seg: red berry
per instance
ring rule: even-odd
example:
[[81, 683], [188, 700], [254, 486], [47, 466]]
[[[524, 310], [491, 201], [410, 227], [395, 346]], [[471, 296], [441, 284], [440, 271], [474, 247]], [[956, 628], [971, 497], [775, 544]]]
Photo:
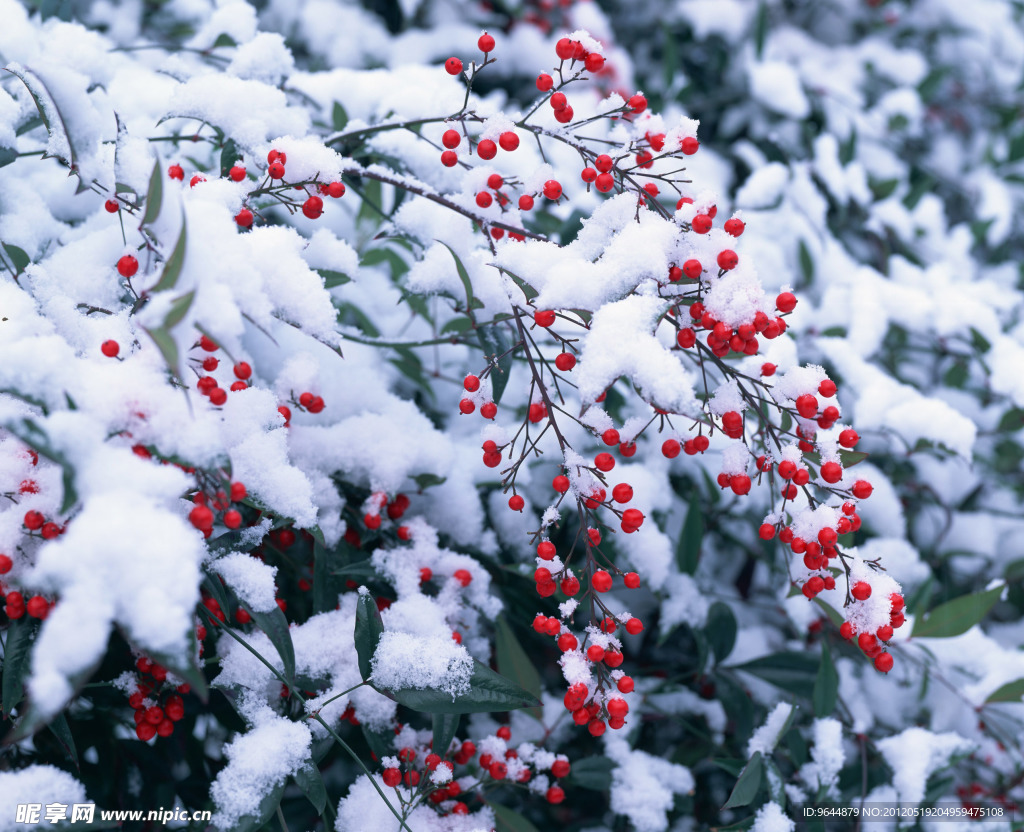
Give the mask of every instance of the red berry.
[[603, 660], [605, 655], [605, 651], [604, 648], [598, 645], [591, 645], [588, 649], [586, 654], [588, 659], [593, 662], [599, 662]]
[[226, 527], [233, 530], [240, 527], [242, 519], [240, 512], [233, 509], [226, 512], [223, 517], [223, 522]]
[[763, 523], [759, 529], [759, 537], [763, 540], [770, 540], [774, 538], [775, 534], [775, 526], [768, 523]]
[[562, 188], [559, 182], [555, 180], [547, 180], [543, 187], [543, 194], [550, 200], [558, 200], [562, 194]]
[[129, 278], [135, 275], [138, 270], [138, 261], [133, 255], [127, 254], [121, 257], [117, 262], [117, 270], [122, 277]]
[[615, 485], [612, 491], [612, 497], [615, 502], [624, 503], [628, 503], [633, 497], [633, 489], [629, 484], [623, 483]]
[[839, 444], [846, 448], [854, 448], [859, 440], [860, 437], [856, 431], [852, 429], [846, 429], [839, 433]]
[[606, 725], [601, 719], [593, 719], [588, 724], [588, 730], [591, 735], [595, 737], [598, 737], [604, 734], [606, 729]]
[[866, 499], [871, 495], [873, 488], [870, 483], [864, 480], [857, 480], [852, 487], [852, 494], [858, 499]]
[[575, 356], [571, 353], [564, 352], [555, 357], [555, 365], [560, 371], [567, 372], [572, 370], [575, 366], [577, 362]]
[[546, 328], [551, 326], [554, 324], [556, 316], [554, 310], [539, 310], [533, 314], [536, 325]]
[[280, 161], [275, 161], [268, 166], [268, 173], [272, 179], [277, 180], [283, 179], [285, 172], [285, 165]]
[[105, 357], [116, 357], [119, 352], [119, 343], [114, 340], [105, 340], [101, 346], [101, 351]]
[[705, 234], [712, 228], [712, 219], [706, 214], [696, 214], [691, 222], [691, 227], [694, 232], [700, 234]]
[[573, 41], [566, 37], [562, 37], [556, 44], [555, 50], [558, 57], [562, 60], [569, 60], [573, 58], [575, 54], [575, 45]]
[[156, 735], [156, 729], [153, 724], [152, 724], [147, 721], [144, 721], [137, 724], [136, 731], [137, 737], [144, 742], [148, 741]]
[[303, 214], [309, 219], [317, 219], [323, 214], [323, 200], [317, 196], [311, 196], [303, 203], [302, 210]]
[[732, 250], [727, 249], [720, 252], [717, 257], [717, 262], [720, 268], [727, 271], [735, 268], [738, 263], [738, 255]]
[[272, 149], [268, 153], [267, 159], [268, 165], [279, 161], [282, 165], [286, 163], [287, 159], [286, 153], [283, 152], [276, 149]]
[[739, 237], [743, 232], [745, 228], [743, 221], [736, 218], [731, 218], [724, 223], [723, 228], [727, 233], [735, 237]]
[[552, 482], [552, 486], [555, 491], [563, 494], [567, 492], [570, 486], [569, 478], [563, 475], [557, 475]]
[[546, 801], [552, 804], [559, 804], [565, 800], [565, 791], [560, 787], [556, 786], [552, 786], [547, 789], [545, 795]]
[[44, 620], [47, 616], [49, 611], [49, 605], [45, 598], [36, 594], [27, 602], [26, 607], [27, 612], [30, 617], [40, 620]]
[[234, 165], [229, 171], [229, 178], [235, 182], [239, 182], [246, 178], [246, 169], [244, 166]]
[[630, 98], [627, 103], [628, 108], [634, 113], [641, 113], [647, 108], [647, 100], [643, 95], [638, 93]]
[[862, 581], [857, 581], [851, 589], [851, 594], [857, 601], [863, 601], [870, 597], [872, 593], [872, 589], [869, 583]]
[[467, 587], [472, 581], [472, 575], [468, 570], [460, 569], [454, 572], [453, 576], [463, 587]]
[[402, 780], [402, 776], [401, 771], [397, 768], [388, 768], [383, 772], [383, 776], [382, 778], [386, 786], [393, 788], [398, 786]]
[[478, 40], [478, 47], [480, 51], [486, 54], [494, 50], [495, 46], [495, 41], [493, 37], [485, 32]]
[[494, 419], [497, 412], [497, 405], [492, 402], [487, 402], [480, 406], [480, 412], [481, 416], [487, 419]]
[[542, 92], [546, 92], [552, 89], [554, 84], [552, 77], [545, 73], [541, 73], [536, 80], [537, 89]]
[[615, 459], [608, 453], [604, 452], [599, 454], [595, 458], [595, 467], [604, 472], [607, 472], [613, 469], [615, 465]]
[[838, 462], [831, 461], [822, 464], [820, 471], [822, 479], [828, 483], [833, 484], [841, 480], [843, 473], [842, 467]]
[[610, 574], [603, 570], [596, 570], [591, 579], [591, 586], [598, 592], [608, 592], [612, 587], [613, 582]]
[[875, 658], [874, 662], [876, 669], [883, 673], [888, 673], [893, 668], [894, 662], [892, 656], [887, 652], [882, 652]]
[[464, 382], [464, 388], [469, 392], [476, 392], [480, 386], [480, 380], [477, 376], [470, 374], [465, 377]]
[[508, 152], [515, 151], [521, 142], [517, 134], [513, 131], [507, 131], [500, 134], [499, 139], [499, 146], [504, 150]]
[[676, 439], [669, 439], [664, 442], [662, 446], [662, 455], [670, 459], [678, 456], [681, 450], [681, 445]]
[[112, 199], [107, 199], [104, 205], [105, 210], [109, 213], [117, 213], [120, 208], [120, 204], [116, 200]]
[[456, 57], [451, 57], [446, 60], [444, 67], [447, 73], [453, 76], [460, 74], [463, 69], [463, 64], [461, 60]]
[[182, 167], [176, 163], [168, 167], [168, 174], [169, 178], [181, 181], [184, 177], [184, 172]]
[[633, 635], [640, 633], [644, 628], [643, 622], [639, 619], [634, 617], [628, 620], [625, 625], [627, 632]]
[[686, 137], [681, 142], [681, 149], [684, 154], [689, 155], [695, 154], [699, 148], [699, 143], [697, 139], [692, 137]]
[[776, 308], [783, 313], [789, 313], [794, 309], [797, 302], [796, 296], [789, 292], [783, 292], [778, 295], [776, 299]]
[[537, 545], [537, 556], [544, 560], [552, 560], [556, 553], [556, 547], [549, 541], [543, 541]]

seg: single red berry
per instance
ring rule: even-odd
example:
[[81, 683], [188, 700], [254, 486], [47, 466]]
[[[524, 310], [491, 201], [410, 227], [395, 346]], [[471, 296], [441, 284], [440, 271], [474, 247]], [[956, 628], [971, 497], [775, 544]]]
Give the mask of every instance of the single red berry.
[[889, 641], [893, 636], [893, 627], [889, 625], [883, 625], [876, 630], [876, 635], [879, 640], [885, 642]]
[[227, 402], [227, 391], [215, 386], [209, 393], [209, 398], [211, 403], [216, 406], [221, 406]]
[[838, 462], [831, 461], [822, 464], [820, 471], [822, 479], [828, 483], [833, 484], [841, 480], [843, 473], [842, 467]]
[[856, 431], [852, 429], [846, 429], [839, 433], [839, 444], [846, 448], [854, 448], [858, 442], [860, 437]]
[[402, 782], [402, 774], [399, 768], [389, 768], [384, 770], [382, 778], [386, 786], [393, 788], [397, 787]]
[[691, 222], [691, 227], [695, 233], [704, 234], [711, 230], [712, 224], [711, 218], [706, 214], [696, 214]]
[[29, 599], [26, 605], [26, 610], [29, 616], [39, 620], [43, 620], [47, 617], [50, 607], [46, 599], [39, 595], [36, 595]]
[[559, 182], [555, 180], [547, 180], [543, 187], [543, 194], [550, 200], [558, 200], [562, 194], [562, 188]]
[[495, 143], [487, 138], [479, 142], [477, 146], [477, 153], [481, 159], [488, 160], [493, 159], [497, 152], [497, 147]]
[[554, 310], [539, 310], [534, 313], [534, 319], [537, 325], [546, 328], [551, 326], [554, 324], [556, 316]]
[[559, 493], [565, 493], [568, 491], [570, 484], [569, 478], [563, 475], [557, 475], [552, 481], [552, 486], [555, 491]]
[[800, 416], [810, 419], [814, 417], [818, 411], [818, 402], [814, 395], [808, 394], [804, 394], [796, 398], [795, 405]]
[[854, 496], [858, 499], [866, 499], [871, 495], [873, 488], [871, 484], [864, 480], [857, 480], [851, 489]]
[[546, 92], [552, 89], [554, 84], [553, 79], [551, 76], [545, 73], [541, 73], [536, 80], [537, 89], [542, 92]]
[[717, 262], [720, 268], [727, 271], [735, 268], [738, 263], [738, 256], [735, 251], [727, 249], [720, 252], [717, 257]]
[[603, 570], [596, 570], [591, 579], [591, 584], [594, 589], [599, 592], [608, 592], [612, 587], [613, 581], [611, 575], [607, 572]]
[[182, 167], [176, 163], [168, 167], [168, 174], [169, 178], [181, 181], [184, 179], [184, 172]]
[[887, 652], [881, 652], [874, 660], [874, 662], [876, 669], [883, 673], [887, 673], [892, 670], [894, 663], [892, 656]]
[[478, 47], [480, 51], [486, 54], [494, 50], [495, 46], [495, 39], [486, 32], [478, 38]]
[[695, 154], [699, 148], [699, 143], [697, 139], [693, 137], [686, 137], [681, 142], [681, 149], [684, 154], [689, 155]]
[[235, 182], [239, 182], [245, 179], [247, 172], [245, 166], [235, 165], [229, 170], [229, 178]]
[[595, 737], [598, 737], [604, 734], [606, 729], [606, 725], [601, 719], [593, 719], [588, 724], [588, 730], [591, 735]]
[[763, 523], [759, 529], [759, 537], [763, 540], [770, 540], [774, 538], [775, 534], [775, 526], [768, 523]]
[[529, 195], [523, 195], [519, 197], [518, 204], [520, 210], [529, 211], [534, 207], [534, 198]]
[[559, 804], [563, 802], [565, 798], [565, 792], [560, 786], [550, 786], [545, 793], [546, 801], [552, 804]]
[[268, 164], [271, 164], [275, 162], [279, 162], [284, 165], [288, 159], [285, 153], [276, 149], [273, 149], [268, 152], [267, 159]]
[[555, 357], [555, 365], [560, 371], [567, 372], [572, 370], [575, 366], [577, 362], [576, 357], [571, 353], [564, 352]]
[[133, 255], [127, 254], [118, 259], [116, 266], [117, 270], [122, 277], [130, 278], [136, 274], [138, 270], [138, 261]]
[[243, 207], [235, 217], [235, 221], [237, 225], [243, 228], [248, 228], [252, 226], [254, 221], [254, 214], [248, 209]]
[[797, 302], [796, 296], [789, 292], [783, 292], [778, 295], [776, 299], [776, 308], [783, 313], [789, 313], [794, 309]]
[[500, 134], [499, 139], [499, 146], [504, 150], [508, 152], [515, 151], [521, 142], [517, 134], [513, 131], [507, 131]]
[[109, 199], [105, 201], [104, 206], [105, 210], [109, 213], [117, 213], [120, 209], [120, 205], [118, 201], [114, 199]]
[[641, 632], [644, 628], [643, 622], [639, 619], [634, 617], [626, 621], [625, 628], [629, 634], [635, 635]]
[[639, 588], [641, 580], [639, 574], [635, 572], [629, 572], [624, 575], [624, 584], [627, 588], [634, 589]]
[[472, 581], [472, 575], [468, 570], [460, 569], [454, 572], [453, 576], [463, 587], [467, 587]]
[[604, 472], [607, 472], [613, 469], [615, 465], [615, 461], [611, 454], [604, 452], [602, 452], [595, 457], [595, 467]]
[[303, 203], [302, 210], [303, 214], [309, 219], [317, 219], [323, 214], [323, 200], [317, 196], [311, 196]]
[[223, 524], [229, 529], [233, 530], [240, 527], [242, 520], [241, 513], [233, 509], [226, 512], [223, 517]]
[[678, 456], [681, 450], [681, 445], [676, 439], [670, 439], [663, 442], [662, 451], [663, 456], [670, 459]]
[[643, 95], [639, 93], [629, 98], [627, 104], [628, 108], [634, 113], [641, 113], [646, 109], [648, 101]]
[[281, 180], [285, 175], [285, 165], [280, 161], [275, 161], [268, 166], [268, 173], [273, 180]]
[[144, 721], [137, 724], [136, 731], [137, 737], [142, 741], [146, 742], [152, 739], [156, 734], [156, 730], [155, 726], [147, 721]]
[[555, 47], [556, 55], [562, 60], [569, 60], [573, 58], [575, 54], [575, 44], [569, 37], [563, 37], [557, 42]]
[[497, 413], [497, 405], [493, 402], [487, 402], [480, 406], [480, 412], [481, 416], [487, 419], [494, 419]]
[[35, 531], [41, 529], [45, 522], [44, 515], [37, 511], [28, 511], [24, 517], [24, 525], [30, 530]]
[[857, 601], [863, 601], [870, 597], [872, 593], [872, 589], [869, 583], [862, 581], [857, 581], [851, 589], [851, 594]]
[[459, 74], [463, 71], [463, 63], [458, 57], [449, 57], [444, 64], [446, 72], [450, 75], [455, 76]]
[[480, 380], [477, 376], [470, 374], [465, 377], [464, 382], [464, 388], [469, 392], [476, 392], [480, 387]]

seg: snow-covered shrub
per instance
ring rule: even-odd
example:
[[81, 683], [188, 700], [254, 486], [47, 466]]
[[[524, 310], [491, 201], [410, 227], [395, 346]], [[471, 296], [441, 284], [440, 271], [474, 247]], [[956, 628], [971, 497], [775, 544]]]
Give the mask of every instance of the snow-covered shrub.
[[[216, 829], [299, 828], [441, 832], [624, 824], [656, 832], [674, 823], [792, 828], [793, 804], [825, 806], [864, 797], [920, 805], [955, 788], [933, 776], [972, 752], [990, 768], [978, 787], [1009, 802], [1018, 786], [1017, 712], [991, 704], [1020, 698], [1021, 661], [999, 636], [974, 627], [1005, 595], [1018, 521], [1008, 516], [980, 554], [964, 523], [1013, 513], [1020, 501], [1011, 481], [984, 495], [980, 485], [1006, 465], [979, 450], [990, 435], [1019, 434], [1013, 373], [1019, 291], [995, 260], [1011, 256], [1005, 185], [973, 157], [995, 224], [947, 228], [941, 201], [915, 178], [913, 160], [929, 137], [906, 89], [878, 84], [876, 64], [898, 80], [921, 68], [854, 12], [826, 36], [787, 5], [682, 0], [662, 22], [665, 54], [652, 56], [647, 3], [613, 26], [592, 2], [503, 7], [441, 1], [380, 4], [379, 17], [343, 1], [64, 4], [31, 9], [1, 0], [0, 53], [8, 71], [0, 89], [0, 347], [0, 446], [4, 712], [14, 744], [0, 759], [5, 805], [85, 793], [102, 808], [210, 808]], [[851, 44], [842, 80], [857, 92], [849, 119], [811, 106], [838, 43]], [[714, 104], [692, 99], [693, 78], [661, 75], [681, 52], [686, 68], [723, 66]], [[947, 16], [921, 21], [920, 49], [939, 51]], [[865, 240], [886, 237], [894, 250], [877, 270]]]

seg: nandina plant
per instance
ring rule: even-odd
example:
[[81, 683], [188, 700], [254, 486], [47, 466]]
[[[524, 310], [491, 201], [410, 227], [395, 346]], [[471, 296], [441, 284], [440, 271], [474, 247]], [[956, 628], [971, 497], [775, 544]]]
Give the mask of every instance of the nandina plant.
[[[611, 810], [645, 829], [665, 829], [677, 813], [717, 822], [764, 791], [780, 805], [773, 751], [780, 737], [805, 742], [781, 704], [759, 730], [741, 671], [813, 701], [815, 753], [834, 747], [839, 678], [826, 646], [820, 658], [789, 651], [736, 664], [738, 617], [729, 603], [709, 604], [696, 583], [705, 523], [727, 531], [736, 550], [774, 562], [792, 596], [814, 610], [873, 674], [894, 670], [892, 643], [905, 619], [900, 585], [855, 545], [872, 478], [857, 476], [859, 433], [843, 418], [839, 385], [822, 366], [800, 364], [787, 330], [799, 293], [765, 291], [743, 242], [746, 220], [718, 211], [719, 196], [690, 179], [686, 160], [701, 152], [697, 121], [652, 113], [644, 94], [615, 86], [606, 48], [583, 29], [554, 36], [542, 62], [530, 55], [533, 97], [521, 107], [478, 94], [491, 72], [523, 61], [497, 32], [415, 71], [297, 71], [284, 41], [254, 28], [241, 44], [211, 17], [208, 40], [181, 51], [173, 83], [139, 50], [115, 51], [76, 25], [58, 30], [94, 52], [67, 68], [44, 46], [7, 65], [22, 138], [8, 170], [27, 179], [69, 170], [79, 192], [54, 198], [42, 232], [4, 241], [3, 420], [5, 653], [2, 702], [11, 744], [2, 776], [25, 804], [42, 782], [54, 798], [87, 796], [105, 809], [174, 804], [213, 809], [216, 828], [467, 829], [601, 821], [585, 790], [611, 790]], [[658, 731], [669, 714], [697, 714], [698, 729]], [[144, 776], [107, 777], [126, 754]], [[714, 806], [693, 791], [697, 776], [722, 796]], [[167, 94], [139, 101], [132, 91], [161, 83]], [[700, 769], [718, 753], [730, 761], [712, 774]]]

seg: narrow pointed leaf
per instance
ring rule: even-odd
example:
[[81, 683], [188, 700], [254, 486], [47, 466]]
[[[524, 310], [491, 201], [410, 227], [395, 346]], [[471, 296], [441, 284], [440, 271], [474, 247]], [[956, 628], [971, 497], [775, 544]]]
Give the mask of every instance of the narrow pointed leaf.
[[442, 757], [446, 755], [458, 729], [461, 718], [461, 714], [452, 714], [434, 713], [432, 719], [432, 750]]
[[999, 600], [1006, 586], [1002, 583], [992, 589], [956, 598], [937, 607], [927, 614], [916, 620], [912, 634], [913, 637], [949, 638], [961, 635], [975, 625], [981, 622]]
[[820, 718], [831, 715], [835, 710], [838, 694], [839, 677], [831, 656], [827, 643], [823, 641], [821, 660], [812, 695], [812, 701], [815, 715]]
[[763, 776], [764, 767], [761, 752], [757, 750], [741, 773], [723, 810], [746, 806], [754, 800], [760, 787]]
[[163, 194], [163, 180], [161, 167], [158, 160], [154, 165], [147, 192], [145, 209], [142, 220], [142, 225], [148, 225], [153, 223], [159, 215], [161, 209]]
[[184, 215], [180, 234], [173, 250], [164, 265], [164, 269], [158, 282], [150, 291], [153, 293], [173, 289], [178, 281], [184, 261], [187, 236], [187, 230]]
[[[539, 700], [541, 693], [541, 678], [528, 655], [503, 616], [499, 616], [496, 622], [496, 645], [495, 652], [498, 671], [506, 677], [512, 680]], [[535, 719], [542, 720], [542, 708], [532, 708], [528, 711]]]
[[454, 698], [450, 693], [435, 689], [420, 689], [406, 688], [389, 692], [400, 704], [421, 712], [454, 714], [505, 711], [542, 705], [538, 699], [515, 683], [476, 660], [470, 680], [470, 691]]
[[361, 591], [357, 604], [354, 636], [360, 673], [364, 681], [369, 679], [372, 674], [372, 666], [371, 661], [384, 628], [379, 611], [373, 598], [370, 593]]

